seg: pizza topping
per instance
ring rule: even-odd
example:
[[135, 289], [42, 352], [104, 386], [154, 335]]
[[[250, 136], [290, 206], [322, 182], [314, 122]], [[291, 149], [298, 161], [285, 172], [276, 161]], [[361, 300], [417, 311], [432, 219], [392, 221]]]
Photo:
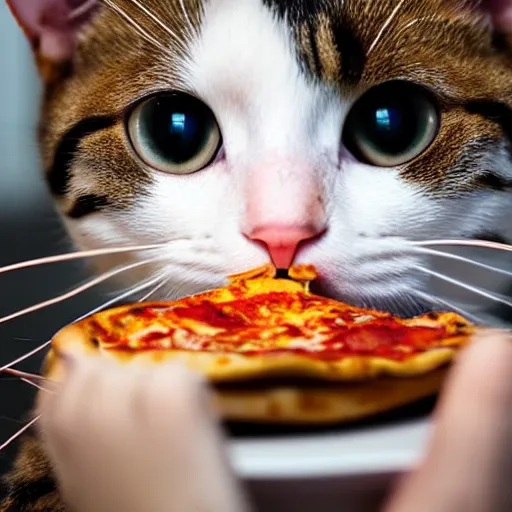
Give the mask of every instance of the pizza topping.
[[106, 349], [120, 350], [180, 350], [212, 352], [222, 354], [236, 353], [248, 356], [263, 355], [277, 356], [283, 353], [293, 353], [324, 360], [331, 360], [357, 355], [370, 355], [396, 360], [403, 360], [420, 352], [431, 349], [433, 345], [443, 340], [448, 334], [444, 326], [428, 327], [407, 326], [387, 313], [361, 310], [324, 298], [297, 292], [291, 293], [272, 292], [253, 296], [250, 300], [237, 298], [225, 301], [211, 302], [204, 299], [185, 301], [173, 307], [155, 309], [152, 305], [137, 308], [137, 315], [127, 315], [128, 321], [123, 329], [110, 329], [95, 322], [95, 335], [101, 338]]
[[358, 325], [361, 324], [372, 321], [376, 319], [373, 315], [361, 315], [363, 316], [355, 317], [354, 320], [354, 324]]
[[295, 281], [304, 282], [310, 282], [314, 281], [318, 278], [318, 274], [315, 267], [312, 265], [295, 265], [290, 268], [288, 272], [289, 277]]
[[208, 302], [203, 302], [200, 304], [189, 307], [179, 307], [175, 308], [171, 311], [169, 316], [175, 316], [183, 320], [190, 319], [201, 323], [216, 330], [223, 330], [237, 328], [247, 324], [242, 311], [231, 308], [226, 309], [217, 307], [216, 305]]
[[331, 361], [354, 356], [370, 356], [402, 361], [434, 348], [448, 346], [445, 340], [463, 331], [468, 324], [461, 323], [458, 327], [453, 323], [448, 326], [426, 317], [424, 322], [418, 325], [383, 312], [358, 308], [310, 293], [306, 284], [317, 276], [314, 266], [304, 265], [293, 267], [288, 274], [297, 281], [276, 278], [273, 266], [265, 266], [250, 272], [230, 277], [232, 285], [174, 302], [147, 304], [107, 311], [93, 317], [89, 322], [91, 336], [100, 340], [102, 349], [123, 351], [166, 350], [213, 353], [223, 356], [231, 354], [277, 357], [283, 354], [295, 354], [318, 360]]

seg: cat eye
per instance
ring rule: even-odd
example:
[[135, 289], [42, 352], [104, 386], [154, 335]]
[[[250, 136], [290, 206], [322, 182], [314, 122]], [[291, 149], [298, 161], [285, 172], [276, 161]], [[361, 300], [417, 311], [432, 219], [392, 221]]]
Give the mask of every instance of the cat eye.
[[138, 104], [129, 116], [127, 125], [130, 139], [133, 147], [139, 158], [149, 166], [160, 171], [176, 174], [188, 174], [201, 170], [215, 159], [221, 145], [221, 133], [214, 115], [208, 107], [198, 99], [190, 95], [181, 93], [167, 93], [154, 96]]
[[358, 100], [349, 113], [344, 128], [343, 141], [348, 150], [362, 161], [375, 166], [391, 167], [403, 164], [417, 157], [429, 147], [436, 137], [439, 129], [440, 117], [436, 101], [431, 93], [421, 86], [403, 81], [390, 81], [370, 89]]

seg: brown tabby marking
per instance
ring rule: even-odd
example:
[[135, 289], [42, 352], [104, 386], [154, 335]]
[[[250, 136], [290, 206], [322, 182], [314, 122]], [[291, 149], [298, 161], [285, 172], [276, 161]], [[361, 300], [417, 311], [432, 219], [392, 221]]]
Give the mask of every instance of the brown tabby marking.
[[336, 44], [331, 25], [331, 19], [324, 13], [320, 13], [317, 20], [315, 39], [316, 45], [318, 49], [318, 56], [322, 69], [322, 78], [328, 82], [334, 82], [338, 80], [341, 72], [341, 63], [342, 55], [336, 51]]

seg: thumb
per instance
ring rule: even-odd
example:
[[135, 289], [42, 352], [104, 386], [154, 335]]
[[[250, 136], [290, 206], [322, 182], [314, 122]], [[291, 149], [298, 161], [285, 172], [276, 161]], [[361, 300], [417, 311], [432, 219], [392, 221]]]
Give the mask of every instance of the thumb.
[[461, 355], [448, 380], [437, 410], [437, 422], [426, 459], [412, 475], [406, 477], [387, 507], [386, 512], [485, 512], [507, 512], [512, 510], [512, 487], [509, 480], [512, 473], [512, 337], [504, 333], [480, 334]]

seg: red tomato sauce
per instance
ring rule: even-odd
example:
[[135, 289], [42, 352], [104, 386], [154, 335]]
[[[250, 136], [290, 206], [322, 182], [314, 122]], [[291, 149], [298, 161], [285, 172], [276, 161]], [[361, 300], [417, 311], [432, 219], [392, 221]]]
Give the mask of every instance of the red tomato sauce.
[[[237, 299], [223, 303], [203, 302], [167, 307], [139, 306], [110, 319], [115, 332], [109, 332], [97, 322], [92, 323], [94, 334], [110, 349], [127, 351], [168, 349], [169, 345], [176, 350], [205, 351], [221, 354], [238, 353], [249, 356], [276, 355], [291, 353], [310, 358], [329, 361], [357, 355], [379, 357], [401, 361], [433, 347], [448, 336], [445, 327], [410, 327], [402, 325], [389, 314], [357, 309], [329, 299], [297, 293], [270, 292], [250, 299]], [[134, 348], [123, 335], [123, 321], [128, 332], [134, 334], [155, 319], [159, 319], [161, 325], [175, 325], [166, 332], [155, 332], [146, 334], [138, 339]], [[183, 320], [196, 320], [220, 331], [213, 335], [203, 335], [184, 325]], [[311, 340], [311, 347], [296, 347], [284, 348], [276, 345], [276, 340], [287, 338], [294, 340]], [[293, 316], [283, 320], [282, 313], [290, 312], [298, 316], [307, 311], [316, 314], [303, 325], [294, 325]], [[374, 318], [358, 325], [353, 321], [369, 314]], [[262, 337], [261, 333], [270, 333], [268, 340]], [[130, 317], [135, 324], [130, 331]], [[250, 346], [241, 346], [251, 341]], [[183, 345], [183, 335], [187, 341]], [[179, 329], [180, 337], [176, 336]]]

